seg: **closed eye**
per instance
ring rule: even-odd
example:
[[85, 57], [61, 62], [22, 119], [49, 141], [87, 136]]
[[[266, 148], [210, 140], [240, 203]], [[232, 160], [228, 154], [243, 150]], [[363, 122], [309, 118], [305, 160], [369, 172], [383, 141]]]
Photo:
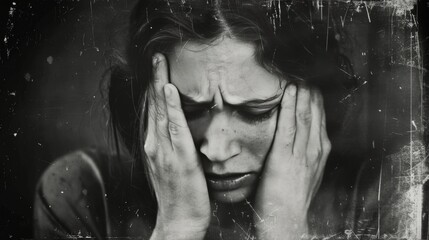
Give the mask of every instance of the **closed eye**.
[[188, 121], [194, 120], [203, 116], [209, 112], [209, 107], [203, 106], [182, 106], [185, 116]]
[[235, 110], [236, 113], [245, 121], [252, 124], [256, 124], [264, 121], [268, 119], [277, 111], [278, 107], [276, 106], [264, 112], [258, 112], [246, 110]]
[[[268, 119], [277, 111], [278, 107], [278, 105], [276, 105], [276, 106], [268, 110], [264, 111], [260, 111], [240, 108], [233, 107], [235, 108], [234, 113], [238, 114], [241, 119], [251, 124], [256, 124], [264, 121]], [[182, 106], [186, 119], [189, 121], [202, 117], [210, 112], [210, 107], [206, 106], [195, 105], [193, 106]]]

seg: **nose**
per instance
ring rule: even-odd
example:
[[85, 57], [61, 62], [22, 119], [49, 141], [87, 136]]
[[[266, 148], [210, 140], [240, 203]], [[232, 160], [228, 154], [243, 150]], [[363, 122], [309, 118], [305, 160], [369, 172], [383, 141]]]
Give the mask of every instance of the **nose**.
[[237, 155], [241, 152], [241, 148], [238, 141], [237, 142], [237, 137], [233, 129], [231, 129], [228, 117], [226, 113], [219, 112], [214, 114], [212, 120], [207, 128], [203, 137], [203, 140], [200, 146], [200, 152], [206, 156], [209, 161], [216, 162], [220, 162], [225, 161]]

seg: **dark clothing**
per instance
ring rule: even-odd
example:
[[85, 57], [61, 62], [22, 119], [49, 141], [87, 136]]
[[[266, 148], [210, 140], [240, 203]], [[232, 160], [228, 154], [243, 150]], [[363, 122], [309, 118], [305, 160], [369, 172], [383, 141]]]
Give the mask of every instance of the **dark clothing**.
[[59, 159], [50, 166], [39, 181], [36, 191], [34, 216], [35, 238], [64, 238], [85, 237], [89, 236], [101, 239], [112, 236], [129, 237], [139, 237], [143, 239], [149, 239], [154, 225], [150, 220], [155, 220], [156, 212], [156, 206], [152, 200], [144, 174], [137, 172], [132, 161], [120, 162], [117, 158], [111, 157], [95, 151], [78, 151]]

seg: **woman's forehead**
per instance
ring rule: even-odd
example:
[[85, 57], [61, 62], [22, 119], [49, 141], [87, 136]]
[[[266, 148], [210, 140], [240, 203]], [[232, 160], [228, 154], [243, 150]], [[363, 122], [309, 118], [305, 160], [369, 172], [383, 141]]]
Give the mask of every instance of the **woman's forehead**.
[[225, 100], [231, 104], [237, 104], [247, 100], [269, 98], [278, 93], [280, 89], [278, 76], [269, 72], [264, 68], [258, 64], [255, 58], [255, 50], [253, 45], [229, 38], [224, 38], [209, 45], [190, 42], [177, 47], [174, 52], [170, 55], [170, 72], [171, 82], [176, 85], [181, 93], [197, 101], [211, 101], [216, 91], [220, 90]]

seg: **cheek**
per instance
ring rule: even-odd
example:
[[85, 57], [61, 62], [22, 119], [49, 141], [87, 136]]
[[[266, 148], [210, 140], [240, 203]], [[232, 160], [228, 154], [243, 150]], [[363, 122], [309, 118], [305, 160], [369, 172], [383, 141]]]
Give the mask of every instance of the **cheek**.
[[244, 127], [242, 132], [244, 136], [241, 141], [241, 145], [244, 152], [250, 155], [252, 159], [256, 160], [261, 163], [263, 163], [268, 153], [274, 138], [274, 136], [276, 125], [277, 113], [270, 118], [260, 123], [254, 124], [252, 125], [245, 123], [246, 127]]

